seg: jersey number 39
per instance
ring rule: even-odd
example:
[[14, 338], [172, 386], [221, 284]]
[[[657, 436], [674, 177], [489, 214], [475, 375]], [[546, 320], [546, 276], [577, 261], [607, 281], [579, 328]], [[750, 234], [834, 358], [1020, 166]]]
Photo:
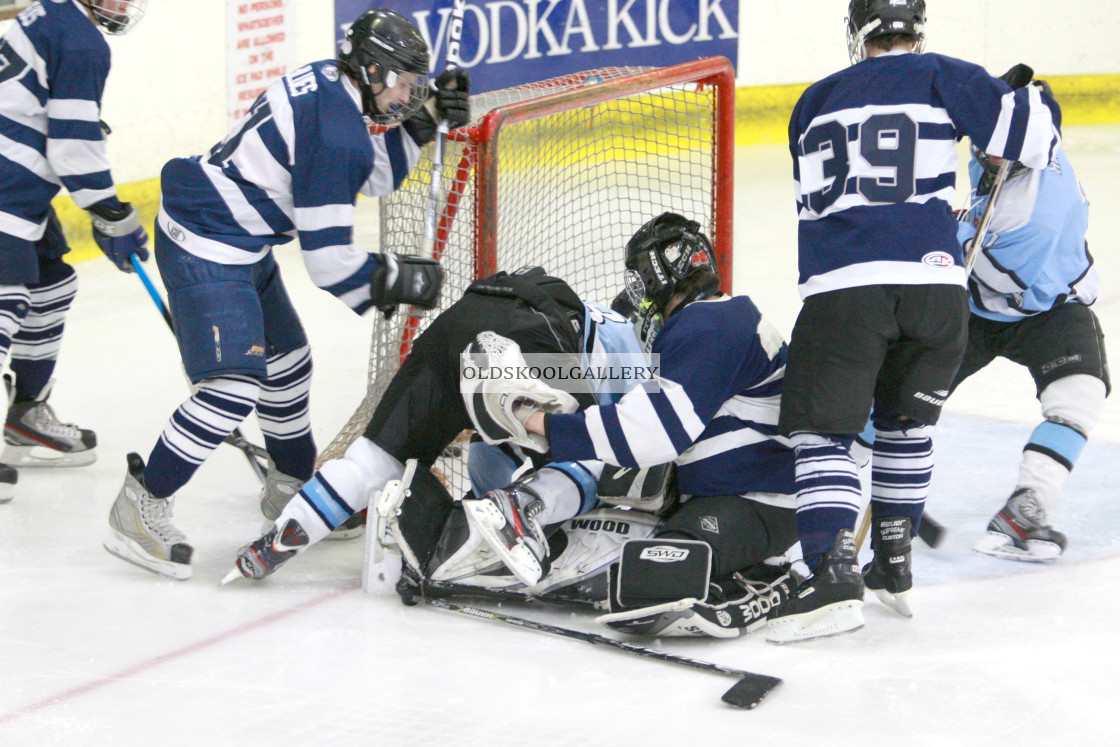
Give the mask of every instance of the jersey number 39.
[[[902, 203], [915, 194], [915, 158], [917, 142], [917, 125], [906, 113], [874, 114], [858, 125], [846, 126], [834, 120], [816, 124], [806, 132], [800, 143], [800, 155], [806, 156], [816, 153], [829, 153], [822, 162], [824, 180], [832, 179], [829, 185], [806, 196], [808, 207], [817, 214], [822, 213], [848, 191], [857, 192], [871, 203]], [[879, 175], [856, 177], [849, 188], [850, 161], [855, 153], [872, 168], [890, 170]], [[849, 139], [853, 144], [853, 155], [849, 153]]]

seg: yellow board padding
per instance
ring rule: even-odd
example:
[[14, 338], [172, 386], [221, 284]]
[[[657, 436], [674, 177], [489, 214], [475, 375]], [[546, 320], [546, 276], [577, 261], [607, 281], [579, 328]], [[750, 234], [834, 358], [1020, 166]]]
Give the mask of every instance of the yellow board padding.
[[[809, 84], [792, 84], [775, 86], [742, 87], [736, 89], [736, 145], [746, 145], [788, 142], [788, 125], [794, 106]], [[1035, 77], [1045, 79], [1050, 85], [1063, 111], [1063, 126], [1120, 123], [1120, 75], [1106, 74], [1066, 76], [1048, 76], [1040, 74]]]
[[[787, 142], [788, 121], [794, 106], [808, 84], [742, 87], [736, 89], [736, 109], [735, 136], [736, 145], [745, 145]], [[1038, 74], [1049, 82], [1063, 110], [1063, 126], [1111, 124], [1120, 123], [1120, 74], [1053, 76]], [[87, 212], [78, 208], [68, 196], [62, 195], [53, 201], [72, 249], [67, 259], [72, 263], [102, 256], [91, 237]], [[159, 178], [120, 185], [118, 189], [122, 200], [132, 203], [140, 211], [141, 220], [150, 233], [159, 205]]]
[[[104, 256], [93, 241], [88, 212], [77, 207], [69, 195], [62, 194], [52, 201], [71, 249], [65, 258], [71, 264]], [[160, 200], [159, 178], [145, 180], [118, 185], [118, 194], [121, 200], [132, 204], [140, 214], [141, 223], [151, 235]]]

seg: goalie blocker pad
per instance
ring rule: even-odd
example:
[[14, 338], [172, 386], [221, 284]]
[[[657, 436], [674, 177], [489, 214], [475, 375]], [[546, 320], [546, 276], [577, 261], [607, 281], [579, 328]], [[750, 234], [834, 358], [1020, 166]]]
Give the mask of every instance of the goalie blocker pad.
[[[789, 596], [788, 574], [770, 584], [739, 578], [727, 581], [728, 591], [710, 582], [711, 548], [703, 541], [656, 539], [627, 541], [620, 564], [610, 570], [608, 599], [611, 613], [597, 618], [598, 622], [623, 633], [646, 636], [734, 638], [765, 624], [771, 611]], [[716, 598], [708, 599], [713, 590]]]

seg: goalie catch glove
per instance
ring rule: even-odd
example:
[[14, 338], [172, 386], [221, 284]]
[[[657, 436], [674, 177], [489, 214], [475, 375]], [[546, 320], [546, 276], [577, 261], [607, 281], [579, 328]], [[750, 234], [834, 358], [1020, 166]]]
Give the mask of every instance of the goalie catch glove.
[[373, 254], [379, 265], [373, 272], [370, 279], [371, 297], [374, 305], [389, 318], [399, 304], [410, 304], [425, 309], [432, 309], [438, 304], [443, 278], [443, 270], [439, 263], [432, 259], [408, 255], [388, 254]]
[[[507, 442], [541, 453], [549, 449], [546, 437], [528, 431], [525, 423], [536, 410], [547, 413], [572, 413], [578, 408], [578, 402], [571, 394], [551, 387], [537, 378], [516, 378], [516, 373], [529, 371], [518, 343], [491, 331], [483, 331], [463, 350], [460, 388], [465, 407], [477, 433], [489, 445]], [[513, 372], [514, 377], [498, 378], [505, 372]]]
[[446, 120], [450, 129], [455, 129], [470, 123], [470, 77], [468, 72], [462, 69], [451, 69], [443, 72], [435, 80], [426, 102], [416, 114], [403, 122], [403, 126], [420, 148], [432, 141], [435, 137], [439, 120]]
[[[146, 246], [148, 242], [148, 235], [140, 223], [137, 211], [130, 204], [112, 200], [105, 200], [88, 208], [91, 220], [94, 241], [106, 256], [123, 272], [132, 272], [131, 255], [136, 254], [141, 261], [146, 261], [149, 256]], [[108, 202], [115, 202], [119, 207], [107, 206]]]

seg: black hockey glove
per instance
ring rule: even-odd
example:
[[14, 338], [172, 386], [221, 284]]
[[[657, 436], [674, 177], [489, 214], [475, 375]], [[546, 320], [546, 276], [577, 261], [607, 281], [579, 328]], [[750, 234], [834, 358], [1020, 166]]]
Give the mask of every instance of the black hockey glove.
[[93, 237], [96, 243], [106, 256], [123, 272], [133, 272], [130, 255], [135, 253], [141, 261], [147, 260], [149, 255], [147, 248], [148, 235], [140, 224], [137, 211], [128, 203], [120, 203], [121, 207], [116, 209], [107, 207], [101, 202], [88, 208], [91, 220]]
[[1021, 88], [1027, 85], [1033, 80], [1034, 71], [1030, 66], [1020, 63], [1012, 67], [999, 78], [1008, 84], [1013, 90]]
[[446, 119], [451, 130], [470, 123], [470, 103], [469, 99], [470, 77], [467, 71], [460, 69], [446, 70], [435, 79], [432, 90], [427, 101], [417, 114], [404, 122], [403, 126], [415, 142], [422, 147], [435, 138], [438, 121]]
[[397, 305], [404, 303], [427, 309], [434, 308], [439, 301], [443, 277], [442, 266], [435, 260], [416, 256], [392, 254], [374, 254], [379, 264], [371, 275], [370, 284], [373, 303], [389, 318], [395, 310]]

